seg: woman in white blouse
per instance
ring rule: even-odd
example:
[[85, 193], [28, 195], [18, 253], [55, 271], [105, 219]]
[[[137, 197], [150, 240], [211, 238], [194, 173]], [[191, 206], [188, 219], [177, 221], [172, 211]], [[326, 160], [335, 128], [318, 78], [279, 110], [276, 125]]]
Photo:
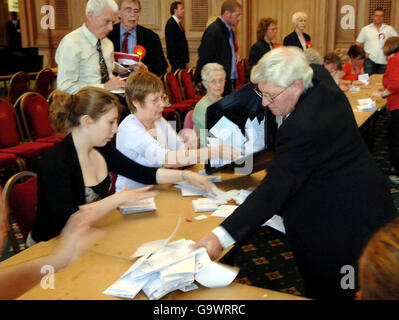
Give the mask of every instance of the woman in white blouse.
[[[132, 113], [123, 120], [120, 124], [116, 139], [116, 146], [119, 151], [131, 159], [143, 165], [154, 167], [178, 168], [184, 166], [205, 162], [211, 158], [236, 159], [240, 156], [240, 151], [228, 146], [221, 146], [207, 147], [199, 149], [189, 150], [173, 128], [162, 116], [163, 109], [167, 106], [163, 84], [159, 77], [150, 72], [144, 71], [137, 71], [128, 78], [126, 85], [126, 99]], [[127, 185], [131, 188], [137, 188], [144, 185], [119, 175], [116, 182], [116, 192], [120, 191]]]

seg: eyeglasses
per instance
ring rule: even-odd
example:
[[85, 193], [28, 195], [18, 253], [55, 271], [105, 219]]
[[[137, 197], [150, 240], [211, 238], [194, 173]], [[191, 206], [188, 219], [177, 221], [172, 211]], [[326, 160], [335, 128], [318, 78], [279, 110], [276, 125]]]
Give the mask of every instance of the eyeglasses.
[[162, 102], [165, 106], [169, 106], [170, 105], [170, 101], [168, 95], [166, 94], [164, 94], [159, 97], [152, 99], [154, 100], [148, 101], [144, 101], [145, 103], [158, 104]]
[[122, 10], [123, 13], [128, 14], [132, 14], [132, 13], [136, 14], [140, 14], [141, 10], [137, 8], [134, 9], [130, 8], [126, 8]]
[[271, 102], [269, 103], [274, 103], [274, 100], [286, 90], [290, 87], [290, 86], [284, 89], [279, 93], [278, 94], [273, 96], [268, 93], [263, 93], [258, 89], [260, 88], [256, 87], [253, 89], [256, 94], [262, 99], [264, 98]]
[[222, 80], [215, 80], [207, 81], [209, 84], [214, 85], [219, 84], [223, 84], [227, 81], [224, 79]]

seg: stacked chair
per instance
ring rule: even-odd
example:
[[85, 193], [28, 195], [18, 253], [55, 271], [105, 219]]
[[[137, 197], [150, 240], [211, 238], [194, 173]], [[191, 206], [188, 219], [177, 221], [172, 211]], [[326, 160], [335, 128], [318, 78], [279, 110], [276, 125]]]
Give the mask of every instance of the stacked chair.
[[18, 99], [14, 107], [21, 116], [24, 135], [24, 139], [31, 142], [57, 143], [64, 139], [66, 135], [65, 133], [54, 134], [51, 125], [49, 114], [49, 106], [47, 100], [40, 94], [36, 92], [27, 92]]
[[14, 221], [18, 226], [22, 235], [23, 243], [19, 243], [18, 239], [14, 233], [10, 231], [8, 233], [9, 240], [14, 253], [18, 253], [25, 248], [25, 243], [27, 239], [28, 235], [32, 228], [35, 220], [37, 207], [37, 177], [36, 173], [29, 171], [23, 171], [12, 176], [5, 185], [3, 193], [3, 202], [9, 207], [9, 218], [10, 226]]

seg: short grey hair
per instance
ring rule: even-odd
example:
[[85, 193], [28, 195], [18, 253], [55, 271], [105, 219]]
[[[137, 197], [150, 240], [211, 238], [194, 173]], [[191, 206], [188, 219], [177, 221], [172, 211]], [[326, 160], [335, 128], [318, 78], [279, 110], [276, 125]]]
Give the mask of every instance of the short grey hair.
[[301, 18], [308, 19], [308, 15], [304, 12], [295, 12], [292, 17], [292, 22], [295, 26], [297, 24], [299, 19]]
[[114, 13], [118, 12], [118, 7], [117, 3], [113, 0], [89, 0], [86, 6], [86, 16], [88, 16], [89, 12], [93, 12], [95, 17], [97, 17], [101, 15], [102, 11], [105, 7], [109, 7]]
[[308, 48], [305, 52], [305, 54], [306, 58], [310, 65], [311, 64], [317, 64], [322, 65], [324, 64], [324, 60], [320, 53], [316, 50], [312, 48]]
[[293, 84], [297, 80], [301, 80], [303, 84], [304, 90], [306, 90], [312, 87], [313, 70], [310, 66], [303, 51], [296, 47], [280, 47], [270, 51], [259, 60], [258, 64], [253, 67], [251, 74], [251, 82], [258, 84], [262, 82], [268, 82], [282, 88], [287, 88]]
[[201, 73], [201, 77], [203, 81], [208, 82], [209, 82], [212, 75], [216, 73], [222, 73], [226, 78], [226, 72], [223, 66], [217, 63], [208, 63], [202, 68]]

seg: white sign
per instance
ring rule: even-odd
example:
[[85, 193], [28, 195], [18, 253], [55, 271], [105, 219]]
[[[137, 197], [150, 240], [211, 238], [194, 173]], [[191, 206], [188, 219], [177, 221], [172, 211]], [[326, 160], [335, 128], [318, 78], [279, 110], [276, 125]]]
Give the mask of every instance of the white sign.
[[8, 0], [8, 11], [11, 12], [19, 12], [19, 5], [18, 0]]

